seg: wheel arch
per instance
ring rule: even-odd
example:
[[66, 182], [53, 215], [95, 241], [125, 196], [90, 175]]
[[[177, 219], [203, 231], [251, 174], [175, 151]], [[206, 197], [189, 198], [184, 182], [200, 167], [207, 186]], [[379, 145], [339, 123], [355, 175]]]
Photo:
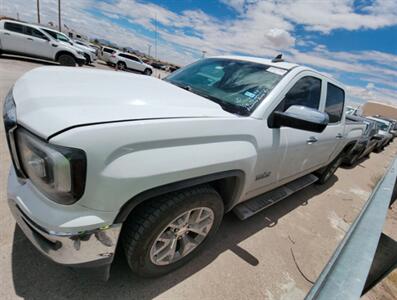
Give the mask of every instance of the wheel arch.
[[144, 191], [133, 197], [122, 206], [117, 215], [113, 223], [123, 223], [132, 212], [141, 204], [153, 198], [173, 192], [203, 184], [209, 184], [219, 193], [224, 203], [225, 208], [225, 212], [231, 210], [241, 195], [243, 189], [245, 177], [245, 173], [240, 170], [231, 170], [218, 173], [201, 176], [199, 177], [171, 183]]
[[76, 61], [76, 56], [71, 52], [65, 50], [61, 50], [57, 52], [55, 56], [55, 61], [57, 61], [61, 55], [66, 54], [72, 56]]

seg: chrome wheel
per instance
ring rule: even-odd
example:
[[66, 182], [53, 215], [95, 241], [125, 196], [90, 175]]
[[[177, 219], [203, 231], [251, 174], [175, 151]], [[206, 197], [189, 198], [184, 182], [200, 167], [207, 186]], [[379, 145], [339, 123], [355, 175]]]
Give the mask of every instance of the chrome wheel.
[[150, 251], [150, 261], [156, 265], [167, 265], [176, 262], [190, 253], [205, 239], [212, 227], [214, 220], [214, 213], [210, 208], [204, 207], [198, 207], [183, 213], [176, 218], [163, 229], [154, 242]]

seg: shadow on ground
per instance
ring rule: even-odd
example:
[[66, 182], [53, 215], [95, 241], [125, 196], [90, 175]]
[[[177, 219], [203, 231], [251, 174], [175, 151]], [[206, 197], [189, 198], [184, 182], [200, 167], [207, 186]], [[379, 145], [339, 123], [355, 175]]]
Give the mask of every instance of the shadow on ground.
[[278, 220], [300, 206], [306, 205], [310, 199], [328, 189], [338, 180], [335, 174], [324, 186], [313, 185], [301, 191], [244, 221], [239, 221], [232, 212], [225, 216], [221, 226], [215, 238], [198, 257], [180, 269], [160, 278], [150, 279], [139, 278], [131, 274], [122, 252], [120, 250], [114, 259], [109, 282], [103, 282], [84, 276], [76, 269], [67, 268], [51, 262], [40, 254], [29, 242], [17, 226], [15, 230], [12, 257], [12, 267], [14, 287], [17, 295], [27, 299], [42, 299], [79, 298], [88, 297], [98, 299], [126, 298], [133, 299], [151, 299], [161, 294], [186, 279], [213, 262], [222, 253], [229, 250], [250, 265], [255, 266], [259, 263], [258, 259], [242, 248], [238, 244], [256, 233], [269, 227], [277, 226]]
[[58, 65], [58, 63], [40, 59], [26, 57], [22, 56], [10, 55], [3, 54], [0, 56], [0, 60], [2, 57], [9, 60], [13, 60], [22, 61], [30, 63], [39, 63], [43, 65]]

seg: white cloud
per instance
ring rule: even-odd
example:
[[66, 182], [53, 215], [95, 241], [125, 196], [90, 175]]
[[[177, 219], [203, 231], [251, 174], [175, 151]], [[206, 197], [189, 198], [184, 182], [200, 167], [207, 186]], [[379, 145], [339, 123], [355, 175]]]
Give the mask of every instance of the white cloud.
[[[239, 15], [233, 20], [220, 20], [198, 9], [176, 13], [156, 4], [132, 0], [118, 0], [111, 2], [88, 0], [62, 1], [62, 17], [65, 24], [92, 37], [106, 38], [122, 46], [129, 46], [142, 51], [147, 51], [147, 44], [154, 44], [154, 31], [156, 21], [158, 25], [158, 58], [181, 64], [185, 64], [199, 58], [203, 49], [209, 55], [240, 53], [262, 56], [274, 56], [280, 52], [285, 53], [289, 60], [321, 68], [332, 74], [351, 74], [370, 84], [374, 88], [356, 87], [349, 87], [354, 97], [362, 95], [363, 99], [384, 98], [386, 102], [396, 97], [397, 67], [397, 55], [370, 50], [353, 52], [339, 51], [330, 51], [323, 45], [316, 45], [311, 39], [314, 32], [318, 31], [326, 34], [336, 29], [356, 30], [362, 28], [374, 29], [397, 24], [397, 2], [392, 0], [376, 0], [369, 4], [364, 3], [358, 12], [354, 7], [354, 0], [311, 1], [305, 0], [221, 0]], [[21, 19], [29, 21], [36, 21], [36, 12], [35, 1], [15, 0], [6, 2], [3, 9], [4, 13], [15, 17], [18, 11]], [[42, 22], [57, 21], [57, 0], [41, 0]], [[153, 32], [149, 35], [120, 26], [115, 21], [125, 20], [134, 25]], [[311, 33], [299, 37], [294, 34], [298, 23]], [[95, 16], [89, 12], [94, 8], [99, 9], [106, 18]], [[304, 52], [297, 50], [296, 45], [313, 47], [310, 51]], [[390, 87], [381, 89], [378, 85]]]

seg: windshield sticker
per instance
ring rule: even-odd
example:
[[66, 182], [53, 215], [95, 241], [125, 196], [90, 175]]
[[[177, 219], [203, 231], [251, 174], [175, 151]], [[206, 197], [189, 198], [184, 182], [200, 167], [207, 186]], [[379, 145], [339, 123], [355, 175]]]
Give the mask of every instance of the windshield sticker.
[[246, 96], [250, 98], [255, 98], [256, 96], [256, 94], [248, 91], [247, 91], [243, 94]]
[[274, 74], [276, 74], [282, 76], [288, 71], [286, 70], [274, 67], [270, 67], [265, 70]]

